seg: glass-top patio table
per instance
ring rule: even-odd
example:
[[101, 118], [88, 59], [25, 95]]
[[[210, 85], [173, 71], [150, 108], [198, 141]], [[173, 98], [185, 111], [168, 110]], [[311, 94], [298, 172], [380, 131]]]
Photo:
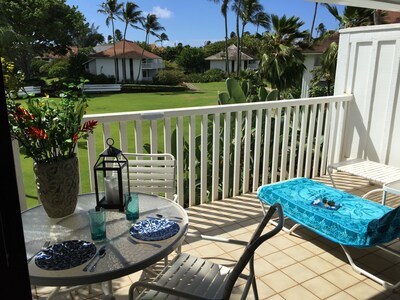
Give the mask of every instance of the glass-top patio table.
[[[188, 217], [186, 211], [178, 204], [165, 198], [156, 196], [139, 193], [139, 221], [158, 216], [176, 222], [179, 226], [179, 231], [171, 237], [161, 240], [138, 243], [132, 243], [129, 239], [132, 222], [127, 220], [125, 214], [116, 210], [106, 210], [107, 224], [106, 222], [107, 241], [94, 243], [97, 252], [101, 246], [106, 245], [106, 255], [98, 264], [94, 272], [83, 271], [84, 267], [89, 261], [75, 267], [62, 270], [47, 270], [38, 266], [34, 258], [28, 264], [31, 284], [41, 286], [71, 286], [86, 285], [101, 282], [109, 282], [114, 279], [142, 270], [161, 260], [180, 246], [184, 240], [188, 227]], [[96, 206], [95, 193], [79, 195], [76, 211], [72, 215], [58, 219], [49, 218], [41, 205], [22, 212], [22, 217], [27, 257], [30, 257], [39, 251], [46, 240], [50, 240], [52, 245], [68, 241], [80, 240], [92, 242], [89, 226], [88, 210]], [[106, 293], [112, 293], [112, 287], [108, 286]], [[160, 246], [152, 246], [151, 244]]]

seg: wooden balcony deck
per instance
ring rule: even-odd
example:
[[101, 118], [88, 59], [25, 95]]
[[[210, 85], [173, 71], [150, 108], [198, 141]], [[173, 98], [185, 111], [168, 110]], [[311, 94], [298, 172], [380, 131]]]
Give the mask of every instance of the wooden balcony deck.
[[[359, 300], [400, 299], [400, 294], [385, 290], [382, 286], [367, 278], [354, 272], [339, 245], [333, 243], [317, 235], [305, 228], [300, 227], [293, 235], [289, 235], [283, 231], [259, 248], [256, 252], [256, 260], [255, 265], [260, 299], [281, 299], [294, 300], [299, 299]], [[209, 235], [221, 235], [232, 238], [248, 240], [263, 214], [255, 193], [251, 193], [232, 198], [192, 207], [187, 210], [189, 215], [191, 232], [198, 232]], [[353, 249], [356, 261], [365, 266], [378, 275], [392, 282], [400, 280], [400, 259], [394, 257], [379, 249]], [[181, 250], [229, 265], [234, 263], [243, 251], [239, 246], [187, 238]], [[357, 195], [361, 195], [376, 187], [371, 185], [365, 180], [343, 173], [334, 175], [338, 188]], [[139, 279], [148, 280], [139, 272], [113, 281], [114, 293], [117, 300], [128, 299], [128, 290], [131, 283]], [[101, 285], [94, 285], [90, 294], [84, 289], [73, 294], [73, 299], [102, 299]], [[36, 299], [41, 299], [52, 289], [45, 287], [32, 287]], [[387, 202], [389, 206], [397, 206], [400, 202], [400, 197], [389, 195]], [[243, 283], [238, 281], [232, 299], [239, 299]], [[330, 185], [329, 176], [317, 178], [317, 180]], [[379, 202], [382, 196], [378, 194], [370, 199]], [[400, 251], [400, 243], [396, 241], [392, 246]], [[69, 294], [55, 299], [71, 299]], [[250, 291], [249, 299], [253, 299]], [[157, 269], [161, 266], [153, 266]]]

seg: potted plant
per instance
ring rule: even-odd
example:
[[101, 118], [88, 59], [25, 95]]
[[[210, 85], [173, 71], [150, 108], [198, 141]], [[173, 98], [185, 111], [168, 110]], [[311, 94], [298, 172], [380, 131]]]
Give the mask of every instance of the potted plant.
[[[82, 118], [88, 106], [88, 100], [82, 90], [83, 81], [79, 84], [65, 84], [66, 90], [59, 95], [60, 99], [51, 99], [47, 97], [39, 98], [29, 98], [24, 106], [12, 97], [19, 90], [12, 86], [13, 82], [20, 82], [23, 77], [17, 74], [14, 78], [11, 76], [5, 77], [7, 93], [7, 108], [12, 139], [18, 140], [22, 154], [33, 159], [39, 197], [49, 217], [54, 218], [59, 218], [73, 213], [76, 206], [79, 189], [79, 170], [78, 161], [75, 150], [78, 140], [82, 138], [86, 139], [96, 126], [97, 121], [90, 120], [82, 124]], [[4, 72], [7, 74], [7, 64]]]

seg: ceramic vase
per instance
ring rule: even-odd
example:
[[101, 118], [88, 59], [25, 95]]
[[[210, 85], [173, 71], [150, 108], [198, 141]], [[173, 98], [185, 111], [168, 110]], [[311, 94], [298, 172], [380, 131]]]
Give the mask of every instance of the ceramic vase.
[[77, 203], [77, 199], [79, 191], [79, 167], [77, 157], [67, 159], [55, 162], [45, 163], [34, 163], [34, 171], [36, 178], [36, 182], [39, 198], [47, 214], [51, 218], [61, 218], [72, 214], [75, 210]]

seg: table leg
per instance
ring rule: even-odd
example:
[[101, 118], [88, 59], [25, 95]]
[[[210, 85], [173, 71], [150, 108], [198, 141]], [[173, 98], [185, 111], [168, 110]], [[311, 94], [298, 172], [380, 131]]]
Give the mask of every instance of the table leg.
[[101, 286], [104, 294], [107, 295], [113, 295], [112, 285], [112, 281], [110, 280], [111, 281], [103, 282], [102, 281]]
[[386, 190], [383, 190], [382, 197], [382, 205], [385, 205], [386, 202], [387, 192]]

